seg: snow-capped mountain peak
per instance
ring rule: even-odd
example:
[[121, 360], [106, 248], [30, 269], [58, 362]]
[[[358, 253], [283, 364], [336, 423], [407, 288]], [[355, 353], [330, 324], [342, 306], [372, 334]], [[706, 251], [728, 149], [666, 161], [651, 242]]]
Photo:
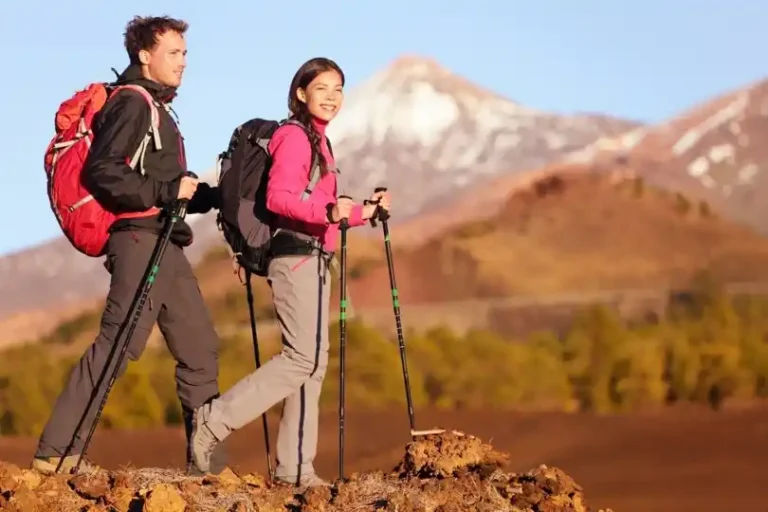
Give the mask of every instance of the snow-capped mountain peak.
[[387, 68], [376, 74], [348, 94], [343, 109], [328, 129], [329, 136], [339, 143], [343, 141], [362, 143], [382, 144], [388, 135], [396, 135], [398, 140], [403, 143], [432, 146], [438, 143], [446, 130], [468, 115], [485, 120], [483, 124], [492, 125], [504, 122], [506, 116], [531, 114], [535, 112], [476, 86], [430, 59], [409, 55], [396, 60]]
[[600, 116], [570, 116], [556, 115], [524, 106], [472, 83], [429, 58], [407, 55], [398, 59], [363, 83], [349, 91], [341, 112], [328, 128], [346, 185], [345, 192], [354, 195], [368, 195], [374, 186], [386, 185], [400, 196], [399, 213], [404, 216], [414, 215], [428, 204], [460, 187], [493, 177], [499, 173], [539, 167], [602, 136], [618, 134], [636, 126], [632, 123]]

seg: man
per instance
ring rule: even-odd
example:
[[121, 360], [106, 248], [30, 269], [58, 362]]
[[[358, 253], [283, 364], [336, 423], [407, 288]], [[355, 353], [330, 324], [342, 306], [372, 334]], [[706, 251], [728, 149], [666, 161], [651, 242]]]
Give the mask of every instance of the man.
[[[92, 195], [113, 213], [130, 215], [113, 223], [107, 249], [105, 266], [112, 276], [98, 336], [74, 368], [42, 434], [32, 467], [44, 473], [53, 472], [70, 443], [75, 441], [62, 467], [67, 472], [74, 467], [106, 387], [106, 379], [77, 438], [75, 430], [86, 408], [135, 295], [172, 204], [179, 199], [189, 199], [188, 213], [204, 213], [217, 206], [215, 189], [187, 175], [183, 141], [168, 105], [176, 95], [186, 65], [185, 22], [167, 17], [136, 17], [126, 26], [125, 47], [131, 62], [114, 85], [133, 84], [144, 87], [156, 102], [160, 116], [160, 147], [150, 146], [143, 159], [144, 175], [126, 164], [136, 152], [150, 126], [151, 112], [146, 100], [136, 91], [124, 89], [112, 96], [94, 121], [92, 145], [83, 172], [84, 184]], [[191, 434], [194, 409], [218, 396], [218, 339], [183, 247], [192, 243], [192, 230], [185, 222], [178, 222], [159, 269], [157, 277], [127, 351], [128, 359], [136, 361], [143, 352], [153, 325], [156, 321], [176, 362], [176, 381], [188, 438]], [[190, 451], [187, 447], [187, 470], [192, 473]], [[129, 361], [124, 360], [119, 374], [124, 372]]]

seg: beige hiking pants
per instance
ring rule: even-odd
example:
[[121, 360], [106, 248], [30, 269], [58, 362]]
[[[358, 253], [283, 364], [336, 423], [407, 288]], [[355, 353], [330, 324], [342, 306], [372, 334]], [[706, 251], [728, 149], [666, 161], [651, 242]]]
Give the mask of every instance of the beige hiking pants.
[[268, 268], [268, 281], [272, 289], [275, 308], [282, 332], [283, 349], [279, 354], [242, 380], [213, 402], [206, 424], [218, 439], [222, 440], [232, 432], [255, 420], [276, 403], [285, 400], [276, 446], [277, 462], [276, 477], [295, 479], [314, 473], [313, 463], [316, 453], [318, 433], [319, 398], [328, 360], [328, 320], [330, 289], [329, 263], [324, 257], [316, 256], [287, 256], [273, 259]]

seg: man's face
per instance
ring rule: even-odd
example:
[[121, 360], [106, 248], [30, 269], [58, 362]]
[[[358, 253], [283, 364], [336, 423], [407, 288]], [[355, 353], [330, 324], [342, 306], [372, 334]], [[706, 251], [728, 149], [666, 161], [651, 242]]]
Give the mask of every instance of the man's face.
[[157, 38], [157, 43], [152, 50], [140, 52], [139, 56], [149, 78], [167, 87], [180, 87], [182, 80], [183, 72], [186, 66], [186, 57], [187, 51], [184, 37], [180, 33], [169, 30]]

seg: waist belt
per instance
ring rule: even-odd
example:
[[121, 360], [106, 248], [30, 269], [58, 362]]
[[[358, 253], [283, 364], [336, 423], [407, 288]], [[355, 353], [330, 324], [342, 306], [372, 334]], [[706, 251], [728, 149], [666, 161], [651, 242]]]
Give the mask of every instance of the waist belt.
[[321, 255], [329, 259], [333, 258], [334, 253], [325, 250], [319, 240], [311, 236], [282, 229], [278, 229], [272, 237], [269, 246], [269, 251], [270, 257], [312, 255], [316, 254]]

